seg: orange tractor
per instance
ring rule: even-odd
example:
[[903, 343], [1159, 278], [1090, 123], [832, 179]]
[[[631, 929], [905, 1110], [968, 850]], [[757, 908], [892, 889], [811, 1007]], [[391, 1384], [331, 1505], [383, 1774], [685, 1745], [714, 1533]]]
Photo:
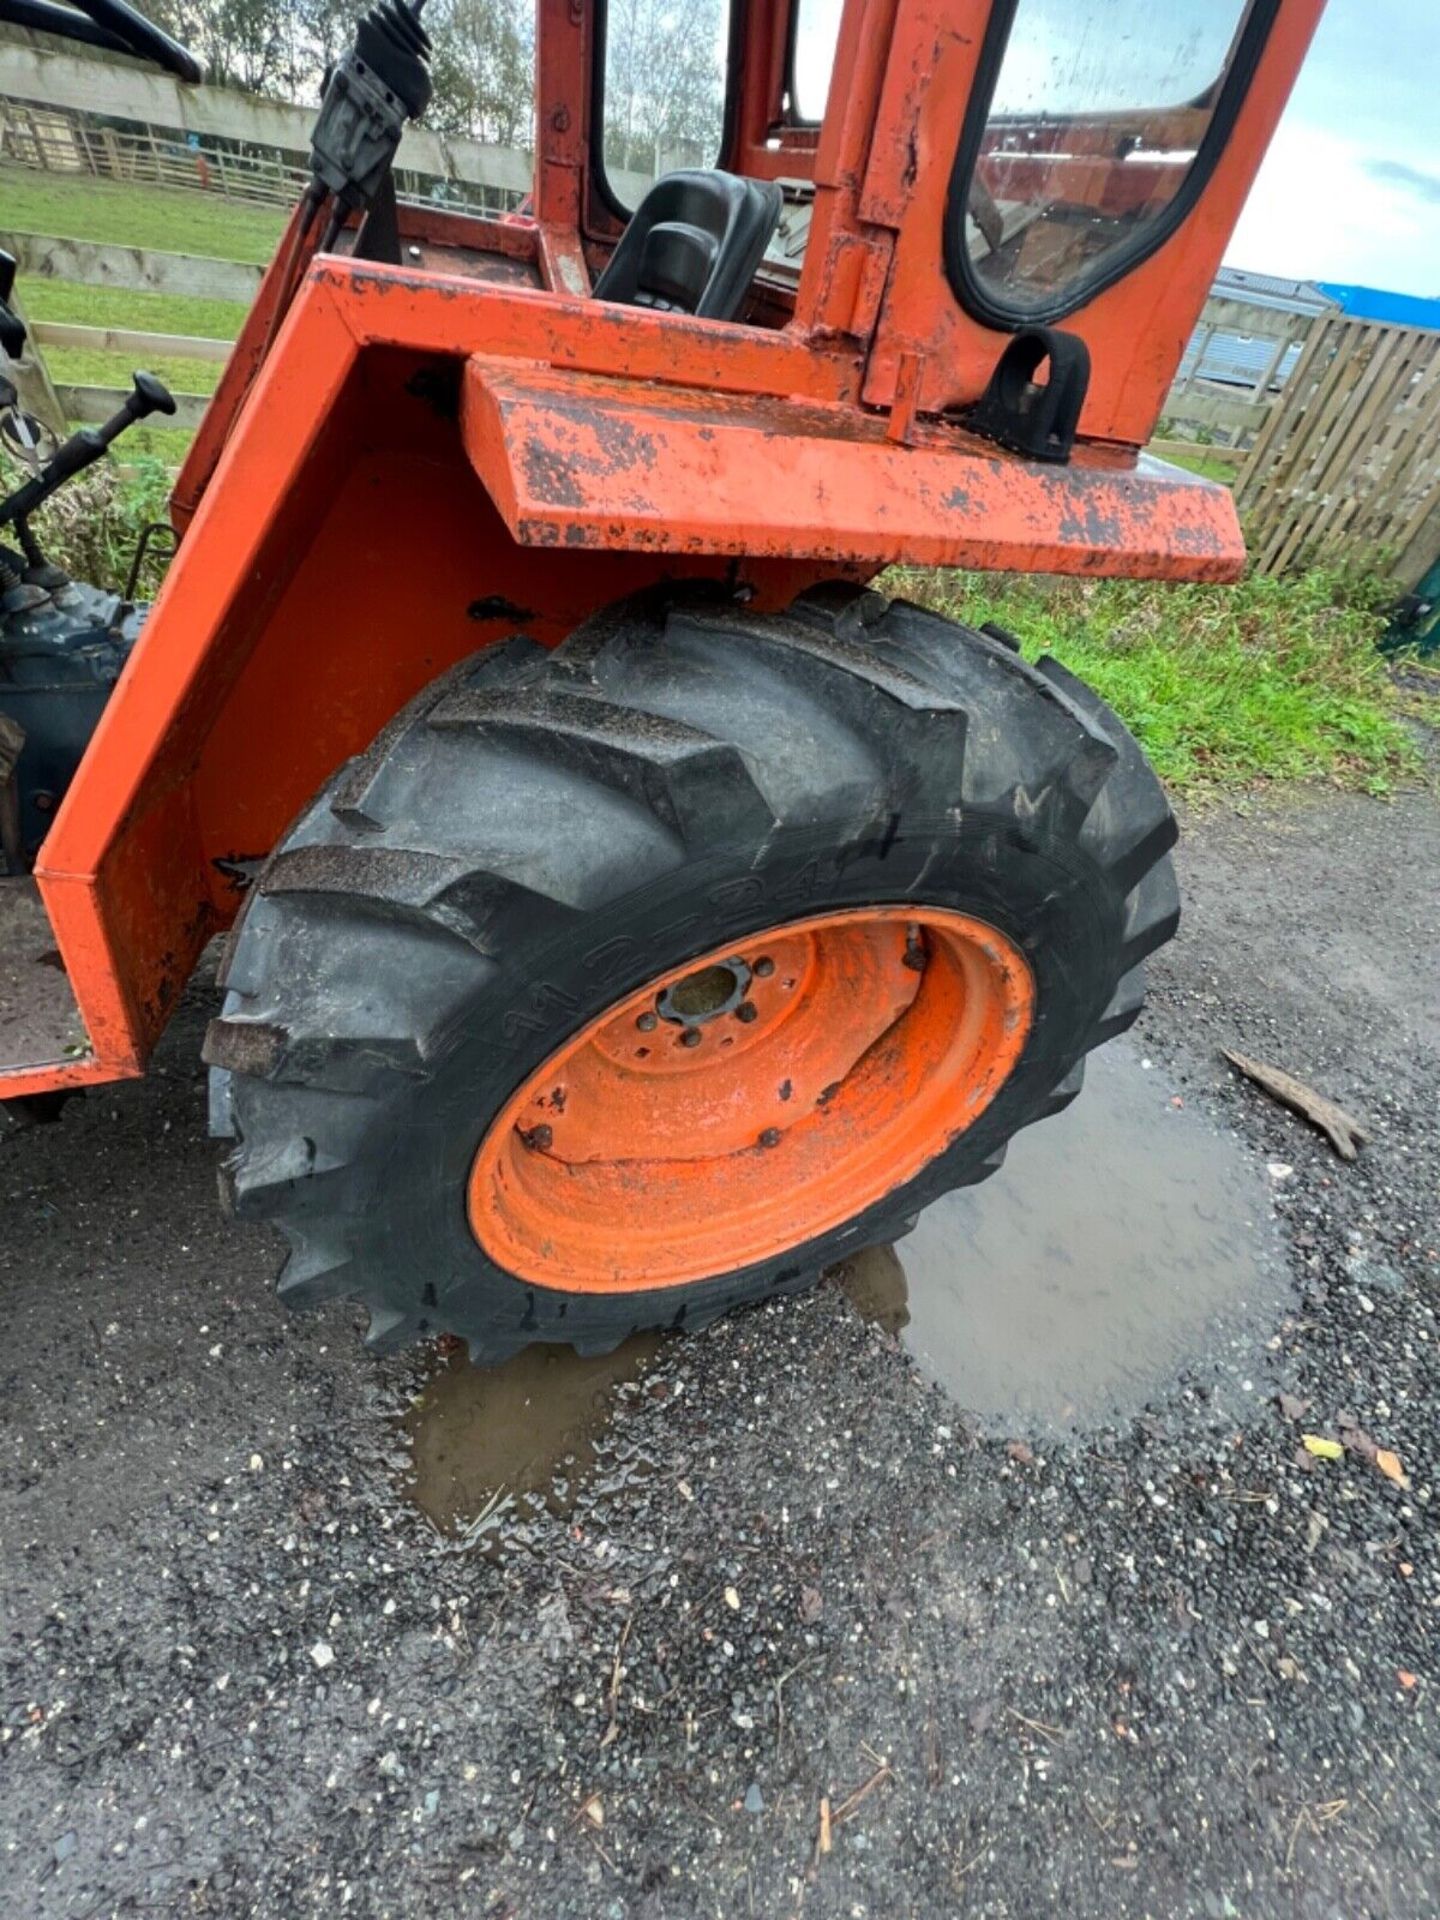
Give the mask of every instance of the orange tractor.
[[[1052, 659], [1028, 665], [1005, 630], [962, 626], [868, 586], [890, 563], [1225, 582], [1245, 560], [1230, 493], [1143, 452], [1322, 8], [1306, 0], [846, 0], [828, 47], [812, 0], [733, 0], [716, 163], [638, 182], [606, 162], [606, 0], [538, 0], [534, 188], [522, 214], [492, 218], [396, 199], [397, 143], [430, 94], [422, 0], [379, 0], [325, 84], [311, 176], [173, 493], [178, 553], [33, 864], [1, 883], [7, 1013], [0, 1099], [23, 1100], [138, 1075], [206, 943], [230, 928], [206, 1053], [234, 1208], [284, 1229], [286, 1301], [361, 1300], [376, 1349], [448, 1330], [490, 1362], [535, 1339], [602, 1351], [639, 1326], [697, 1327], [734, 1304], [801, 1287], [845, 1252], [894, 1236], [933, 1197], [992, 1173], [1013, 1133], [1075, 1098], [1087, 1052], [1135, 1020], [1145, 959], [1177, 926], [1170, 808], [1136, 744], [1104, 704]], [[34, 574], [29, 517], [106, 436], [78, 436], [0, 509], [11, 573]], [[184, 73], [186, 56], [118, 0], [89, 0], [86, 27]], [[23, 0], [25, 21], [59, 30], [78, 13]], [[142, 379], [130, 412], [166, 404]]]

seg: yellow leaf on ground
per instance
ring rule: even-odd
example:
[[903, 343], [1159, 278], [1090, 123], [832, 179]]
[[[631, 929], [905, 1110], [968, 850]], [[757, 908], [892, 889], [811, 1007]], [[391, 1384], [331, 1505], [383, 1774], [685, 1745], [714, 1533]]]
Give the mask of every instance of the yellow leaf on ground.
[[1313, 1434], [1303, 1434], [1302, 1439], [1303, 1446], [1307, 1452], [1316, 1457], [1329, 1460], [1338, 1460], [1344, 1457], [1344, 1447], [1337, 1441]]
[[1409, 1488], [1410, 1481], [1398, 1456], [1392, 1451], [1385, 1449], [1378, 1449], [1375, 1456], [1375, 1464], [1388, 1479], [1403, 1488]]

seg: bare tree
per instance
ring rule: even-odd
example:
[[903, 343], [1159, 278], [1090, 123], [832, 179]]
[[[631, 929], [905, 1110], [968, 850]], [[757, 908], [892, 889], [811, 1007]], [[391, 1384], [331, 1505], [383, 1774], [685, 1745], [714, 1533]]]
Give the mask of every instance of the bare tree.
[[605, 89], [605, 151], [609, 165], [655, 175], [674, 165], [713, 165], [719, 152], [723, 120], [722, 0], [611, 0], [608, 7]]

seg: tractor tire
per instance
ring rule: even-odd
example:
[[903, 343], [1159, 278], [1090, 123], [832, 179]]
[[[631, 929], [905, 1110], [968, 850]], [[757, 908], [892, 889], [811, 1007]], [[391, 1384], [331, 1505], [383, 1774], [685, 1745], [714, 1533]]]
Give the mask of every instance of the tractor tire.
[[937, 1196], [995, 1172], [1011, 1135], [1075, 1098], [1087, 1052], [1132, 1024], [1142, 1004], [1142, 962], [1178, 925], [1171, 810], [1139, 749], [1111, 711], [1053, 660], [1027, 665], [1001, 629], [979, 632], [878, 593], [833, 585], [765, 617], [704, 596], [632, 601], [594, 617], [553, 652], [519, 637], [473, 657], [424, 692], [309, 807], [263, 868], [226, 954], [224, 1008], [205, 1041], [237, 1138], [227, 1171], [236, 1212], [277, 1223], [291, 1243], [278, 1292], [294, 1306], [345, 1296], [366, 1304], [376, 1351], [447, 1331], [489, 1364], [536, 1340], [605, 1352], [636, 1329], [698, 1327], [738, 1304], [804, 1288], [841, 1256], [897, 1236]]

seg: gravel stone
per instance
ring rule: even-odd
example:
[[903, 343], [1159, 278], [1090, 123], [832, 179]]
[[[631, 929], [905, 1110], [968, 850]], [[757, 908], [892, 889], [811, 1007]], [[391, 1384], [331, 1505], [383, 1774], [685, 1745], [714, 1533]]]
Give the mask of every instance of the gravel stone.
[[[274, 1239], [218, 1217], [198, 1043], [214, 990], [195, 986], [144, 1082], [100, 1089], [0, 1147], [6, 1228], [0, 1303], [0, 1840], [6, 1920], [185, 1915], [203, 1920], [426, 1920], [438, 1913], [518, 1920], [677, 1920], [802, 1914], [805, 1920], [1017, 1920], [1062, 1911], [1075, 1920], [1420, 1920], [1434, 1914], [1440, 1807], [1435, 1652], [1440, 1546], [1432, 1516], [1440, 1434], [1440, 1227], [1434, 1169], [1440, 1162], [1440, 815], [1428, 793], [1377, 803], [1325, 793], [1213, 810], [1180, 843], [1185, 925], [1154, 965], [1142, 1048], [1185, 1100], [1240, 1137], [1283, 1225], [1294, 1295], [1254, 1347], [1173, 1380], [1140, 1418], [1042, 1442], [1030, 1464], [924, 1380], [898, 1344], [828, 1285], [664, 1345], [643, 1376], [618, 1388], [594, 1468], [566, 1512], [520, 1500], [482, 1551], [440, 1536], [405, 1498], [398, 1419], [434, 1365], [428, 1354], [368, 1359], [346, 1306], [292, 1319], [273, 1300]], [[1223, 1065], [1221, 1043], [1287, 1068], [1355, 1112], [1373, 1136], [1354, 1165]], [[1360, 1431], [1402, 1462], [1407, 1489], [1358, 1452], [1312, 1462], [1276, 1397], [1307, 1403], [1304, 1432]]]

